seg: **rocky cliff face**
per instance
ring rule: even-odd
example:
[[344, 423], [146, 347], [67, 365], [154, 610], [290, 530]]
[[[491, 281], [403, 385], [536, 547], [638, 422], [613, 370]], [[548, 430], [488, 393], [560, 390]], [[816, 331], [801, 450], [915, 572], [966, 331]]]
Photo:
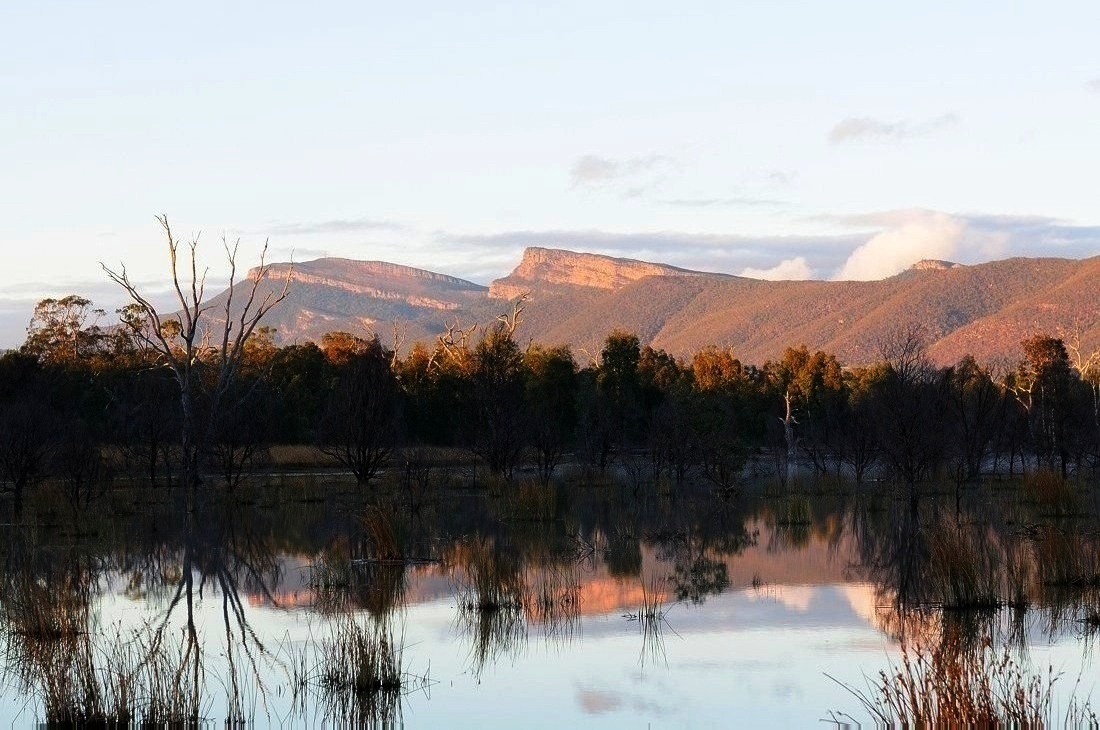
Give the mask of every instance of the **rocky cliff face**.
[[925, 259], [917, 262], [910, 267], [910, 271], [944, 271], [957, 268], [960, 268], [964, 265], [948, 261], [932, 259]]
[[530, 247], [525, 250], [521, 262], [508, 276], [492, 282], [488, 291], [491, 298], [512, 299], [528, 291], [555, 292], [572, 287], [581, 287], [613, 291], [641, 279], [654, 276], [714, 277], [726, 278], [722, 275], [692, 271], [663, 264], [548, 248]]
[[[414, 307], [442, 310], [456, 310], [472, 297], [484, 297], [485, 287], [451, 276], [386, 262], [326, 258], [299, 264], [274, 264], [269, 268], [267, 278], [273, 282], [282, 281], [289, 274], [292, 284], [302, 284], [324, 287], [331, 291], [366, 298], [401, 302]], [[253, 280], [258, 274], [258, 269], [251, 269], [248, 275]]]

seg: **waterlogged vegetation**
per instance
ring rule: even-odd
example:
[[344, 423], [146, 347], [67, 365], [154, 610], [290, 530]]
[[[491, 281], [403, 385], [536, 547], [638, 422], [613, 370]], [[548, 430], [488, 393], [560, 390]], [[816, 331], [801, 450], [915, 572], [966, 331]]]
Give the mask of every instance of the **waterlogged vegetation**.
[[910, 726], [949, 724], [1038, 727], [1092, 722], [1092, 651], [1100, 626], [1100, 360], [1072, 337], [1031, 336], [1015, 364], [933, 366], [917, 328], [903, 328], [879, 342], [881, 361], [853, 369], [803, 346], [758, 367], [740, 363], [731, 351], [708, 347], [684, 362], [615, 331], [584, 366], [568, 349], [519, 345], [524, 299], [488, 327], [450, 325], [433, 346], [404, 347], [399, 323], [389, 348], [377, 336], [331, 333], [320, 342], [276, 347], [260, 320], [282, 295], [266, 287], [263, 265], [214, 315], [187, 255], [165, 221], [181, 314], [163, 317], [121, 271], [110, 274], [133, 298], [118, 327], [102, 329], [90, 302], [75, 296], [40, 303], [22, 349], [0, 357], [0, 474], [4, 520], [0, 550], [0, 713], [19, 722], [89, 725], [304, 724], [447, 725], [688, 724], [850, 722]]
[[[475, 726], [495, 705], [502, 723], [540, 687], [580, 723], [629, 725], [640, 717], [677, 723], [736, 711], [783, 723], [824, 718], [903, 724], [955, 722], [1050, 726], [1090, 719], [1095, 679], [1090, 657], [1100, 630], [1100, 517], [1092, 485], [1071, 480], [1054, 502], [1037, 480], [995, 480], [971, 489], [957, 506], [949, 483], [912, 510], [905, 490], [805, 479], [782, 487], [772, 478], [746, 483], [737, 497], [719, 500], [704, 484], [675, 490], [652, 482], [637, 492], [629, 479], [590, 480], [578, 465], [564, 470], [551, 488], [529, 474], [529, 490], [553, 490], [556, 510], [535, 519], [514, 503], [530, 498], [462, 470], [414, 495], [403, 488], [399, 474], [387, 474], [367, 496], [350, 477], [252, 478], [232, 493], [211, 490], [189, 520], [183, 491], [116, 485], [95, 506], [101, 520], [74, 519], [58, 484], [46, 483], [27, 500], [20, 521], [6, 525], [0, 588], [0, 639], [4, 666], [0, 710], [20, 722], [245, 723], [272, 726], [327, 722], [428, 725], [455, 711]], [[627, 678], [684, 702], [626, 701], [597, 713], [581, 693]], [[795, 701], [745, 686], [743, 673], [771, 657], [799, 688]], [[695, 660], [707, 664], [704, 687], [693, 665]]]

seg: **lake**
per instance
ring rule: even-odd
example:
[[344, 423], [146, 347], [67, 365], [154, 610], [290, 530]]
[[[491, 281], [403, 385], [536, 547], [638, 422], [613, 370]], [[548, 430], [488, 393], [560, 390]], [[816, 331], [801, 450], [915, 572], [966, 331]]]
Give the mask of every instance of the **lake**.
[[946, 678], [968, 688], [981, 676], [1019, 685], [1039, 698], [1026, 704], [1056, 726], [1082, 709], [1097, 687], [1091, 651], [1100, 625], [1100, 522], [1095, 489], [1079, 483], [1054, 489], [1040, 480], [1000, 480], [965, 489], [927, 488], [916, 509], [887, 485], [802, 481], [783, 489], [766, 481], [721, 496], [699, 486], [642, 486], [579, 473], [546, 488], [532, 478], [472, 488], [464, 475], [439, 475], [429, 484], [359, 488], [337, 475], [260, 477], [232, 494], [212, 489], [190, 510], [186, 494], [160, 489], [119, 488], [86, 509], [72, 509], [46, 486], [4, 530], [0, 636], [4, 652], [0, 716], [17, 727], [114, 717], [125, 707], [133, 721], [198, 720], [199, 725], [310, 726], [691, 728], [874, 726], [875, 687], [897, 667], [918, 684]]

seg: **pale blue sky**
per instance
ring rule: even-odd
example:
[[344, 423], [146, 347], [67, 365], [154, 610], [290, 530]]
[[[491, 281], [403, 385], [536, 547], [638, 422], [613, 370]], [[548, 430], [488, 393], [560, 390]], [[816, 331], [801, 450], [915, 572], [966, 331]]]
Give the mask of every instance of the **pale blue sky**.
[[166, 211], [183, 234], [201, 230], [212, 250], [222, 232], [240, 236], [249, 253], [268, 235], [276, 258], [334, 255], [396, 261], [485, 281], [510, 269], [524, 244], [538, 243], [664, 260], [686, 266], [760, 275], [866, 278], [890, 274], [924, 255], [970, 261], [1010, 255], [1091, 255], [1100, 252], [1096, 173], [1100, 166], [1100, 3], [988, 3], [772, 2], [669, 3], [235, 3], [7, 3], [0, 12], [0, 245], [0, 310], [25, 321], [28, 300], [75, 289], [113, 305], [97, 263], [127, 261], [138, 279], [154, 281], [163, 277], [163, 249], [152, 214]]

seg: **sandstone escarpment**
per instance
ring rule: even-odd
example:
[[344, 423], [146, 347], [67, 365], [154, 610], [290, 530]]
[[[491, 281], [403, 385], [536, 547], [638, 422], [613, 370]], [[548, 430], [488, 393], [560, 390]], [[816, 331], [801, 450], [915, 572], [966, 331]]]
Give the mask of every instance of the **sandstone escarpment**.
[[[836, 354], [846, 364], [860, 365], [878, 358], [876, 343], [899, 326], [920, 325], [928, 339], [930, 358], [948, 365], [969, 352], [985, 363], [1020, 359], [1020, 340], [1036, 333], [1079, 332], [1084, 353], [1100, 346], [1100, 257], [1085, 260], [1019, 258], [964, 266], [942, 261], [925, 261], [896, 276], [877, 281], [766, 281], [686, 270], [662, 264], [543, 248], [531, 248], [511, 274], [487, 288], [461, 279], [384, 262], [326, 259], [294, 264], [289, 296], [264, 319], [280, 343], [318, 341], [326, 332], [342, 330], [365, 336], [381, 331], [388, 342], [395, 322], [406, 350], [418, 341], [433, 346], [439, 333], [454, 324], [491, 323], [510, 308], [503, 300], [531, 292], [518, 332], [522, 341], [570, 345], [593, 353], [616, 326], [639, 334], [641, 341], [685, 358], [707, 344], [733, 348], [740, 360], [756, 364], [782, 356], [785, 347], [802, 344]], [[272, 265], [261, 291], [281, 290], [287, 264]], [[211, 301], [210, 318], [222, 311], [227, 294]]]
[[[448, 311], [458, 309], [472, 297], [484, 297], [485, 287], [457, 278], [420, 269], [379, 261], [357, 261], [345, 259], [327, 258], [298, 264], [274, 264], [267, 269], [267, 278], [274, 283], [283, 280], [289, 275], [292, 285], [299, 284], [323, 287], [333, 292], [385, 301], [396, 301], [415, 307]], [[248, 275], [250, 279], [255, 279], [259, 269], [251, 269]]]
[[910, 268], [911, 271], [944, 271], [952, 269], [960, 268], [964, 265], [949, 261], [934, 259], [923, 259], [913, 264]]
[[532, 290], [551, 292], [574, 287], [581, 287], [613, 291], [644, 278], [655, 276], [714, 277], [723, 278], [723, 275], [692, 271], [668, 265], [600, 255], [539, 247], [529, 247], [524, 252], [521, 262], [508, 276], [490, 283], [489, 296], [493, 298], [510, 299]]

